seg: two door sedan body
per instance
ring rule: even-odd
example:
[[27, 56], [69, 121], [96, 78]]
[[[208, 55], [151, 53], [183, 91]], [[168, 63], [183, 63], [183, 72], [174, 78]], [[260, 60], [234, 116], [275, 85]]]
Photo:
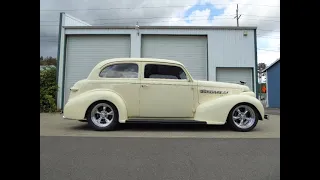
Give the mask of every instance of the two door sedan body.
[[[264, 110], [262, 104], [255, 98], [255, 94], [250, 91], [248, 87], [237, 84], [194, 80], [188, 71], [181, 63], [169, 60], [149, 59], [114, 59], [107, 61], [102, 61], [92, 70], [87, 79], [78, 81], [70, 90], [69, 98], [64, 108], [64, 117], [68, 119], [81, 119], [86, 118], [91, 126], [97, 130], [113, 130], [117, 123], [123, 123], [138, 119], [142, 121], [153, 121], [160, 120], [180, 122], [204, 122], [208, 124], [225, 124], [229, 118], [232, 122], [231, 125], [235, 130], [248, 131], [256, 126], [257, 120], [263, 120]], [[235, 120], [238, 120], [238, 127]]]

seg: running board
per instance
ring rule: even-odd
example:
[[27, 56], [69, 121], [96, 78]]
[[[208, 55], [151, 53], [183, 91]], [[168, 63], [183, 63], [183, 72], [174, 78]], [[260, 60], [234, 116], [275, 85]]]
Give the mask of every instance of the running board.
[[155, 124], [207, 124], [207, 123], [202, 121], [188, 120], [147, 120], [141, 119], [143, 120], [139, 119], [130, 119], [125, 121], [127, 122], [125, 123], [145, 123], [150, 124], [148, 123]]

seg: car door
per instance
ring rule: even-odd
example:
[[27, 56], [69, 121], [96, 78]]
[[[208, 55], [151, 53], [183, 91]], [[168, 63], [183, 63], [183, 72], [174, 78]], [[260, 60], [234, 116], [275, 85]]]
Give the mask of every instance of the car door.
[[158, 63], [150, 63], [146, 62], [141, 65], [143, 72], [141, 75], [140, 102], [140, 117], [168, 118], [172, 118], [193, 117], [194, 99], [194, 84], [190, 81], [182, 67], [178, 65], [170, 65]]
[[133, 62], [122, 62], [120, 63], [116, 63], [110, 64], [103, 68], [99, 75], [100, 81], [95, 82], [99, 85], [94, 86], [110, 91], [110, 90], [114, 92], [120, 96], [126, 104], [127, 112], [128, 117], [134, 117], [139, 116], [139, 94], [140, 88], [139, 67], [139, 63]]

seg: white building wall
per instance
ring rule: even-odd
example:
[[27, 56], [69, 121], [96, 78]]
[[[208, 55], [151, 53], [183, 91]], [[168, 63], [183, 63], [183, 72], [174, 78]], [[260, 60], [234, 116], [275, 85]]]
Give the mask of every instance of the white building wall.
[[64, 24], [63, 22], [62, 26], [91, 26], [91, 25], [85, 22], [70, 15], [65, 13], [63, 13]]
[[[255, 51], [256, 53], [255, 44], [255, 35], [254, 30], [214, 30], [209, 33], [208, 42], [208, 49], [209, 65], [208, 63], [209, 71], [209, 80], [216, 80], [216, 67], [252, 67], [254, 71], [252, 72], [256, 73], [256, 67]], [[254, 81], [254, 89], [256, 92], [256, 82], [257, 78], [255, 74], [253, 79]], [[244, 36], [245, 31], [247, 34], [247, 36]]]
[[60, 13], [59, 35], [59, 40], [58, 55], [57, 55], [59, 62], [57, 69], [58, 67], [58, 77], [57, 82], [58, 80], [59, 89], [57, 95], [57, 100], [58, 108], [61, 108], [60, 103], [61, 105], [62, 89], [61, 91], [63, 81], [62, 77], [63, 77], [64, 68], [63, 61], [65, 52], [65, 40], [66, 42], [65, 30], [64, 26], [91, 26], [91, 25], [87, 23], [68, 14], [64, 13]]
[[[80, 34], [130, 34], [131, 38], [131, 57], [141, 57], [141, 34], [146, 34], [187, 35], [207, 35], [208, 39], [208, 75], [210, 81], [216, 81], [216, 67], [250, 67], [254, 68], [254, 72], [256, 72], [256, 61], [255, 57], [256, 53], [255, 42], [255, 35], [254, 30], [241, 30], [219, 29], [183, 29], [185, 28], [177, 29], [125, 29], [126, 28], [118, 29], [90, 29], [92, 28], [84, 29], [68, 28], [64, 29], [62, 35], [67, 34], [65, 35]], [[63, 68], [59, 65], [59, 88], [62, 84], [62, 76]], [[256, 89], [256, 74], [254, 74], [254, 91]], [[60, 60], [61, 64], [63, 59], [62, 55], [64, 52], [60, 54]], [[61, 41], [60, 46], [64, 47], [64, 41]], [[64, 48], [60, 48], [61, 53]], [[244, 33], [247, 33], [247, 36], [244, 36]]]

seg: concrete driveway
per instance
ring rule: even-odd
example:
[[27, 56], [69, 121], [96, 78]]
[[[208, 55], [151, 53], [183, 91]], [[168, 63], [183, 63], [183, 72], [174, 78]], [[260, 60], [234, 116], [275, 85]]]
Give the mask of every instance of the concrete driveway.
[[266, 114], [273, 115], [280, 115], [280, 109], [278, 108], [266, 108], [265, 110]]
[[270, 115], [270, 120], [259, 121], [257, 126], [252, 132], [237, 132], [229, 130], [226, 126], [193, 125], [166, 125], [144, 124], [127, 124], [121, 125], [120, 129], [116, 131], [104, 132], [100, 132], [91, 130], [87, 123], [74, 120], [64, 120], [61, 114], [52, 114], [40, 113], [40, 136], [70, 136], [93, 137], [146, 137], [169, 138], [181, 137], [182, 138], [280, 138], [280, 115]]

